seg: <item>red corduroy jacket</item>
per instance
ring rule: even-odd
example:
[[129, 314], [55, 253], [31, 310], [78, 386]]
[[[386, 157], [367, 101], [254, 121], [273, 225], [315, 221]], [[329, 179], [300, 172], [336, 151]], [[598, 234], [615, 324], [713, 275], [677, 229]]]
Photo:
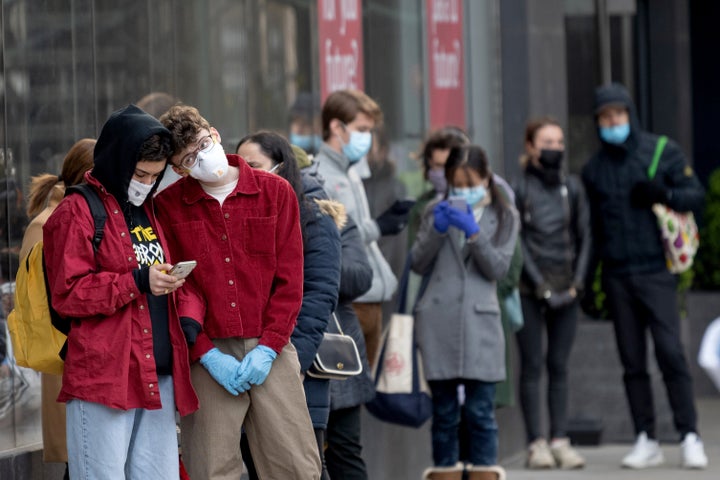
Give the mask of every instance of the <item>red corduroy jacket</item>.
[[[57, 400], [65, 401], [75, 398], [125, 410], [133, 408], [160, 409], [161, 405], [153, 348], [151, 320], [145, 293], [140, 292], [131, 273], [138, 265], [130, 234], [122, 211], [117, 201], [88, 172], [86, 180], [98, 190], [108, 213], [103, 239], [96, 254], [93, 250], [94, 223], [88, 204], [80, 194], [74, 194], [64, 198], [43, 227], [44, 253], [53, 307], [61, 316], [74, 318], [68, 338], [68, 346], [62, 388]], [[169, 330], [172, 347], [173, 377], [176, 407], [182, 416], [197, 410], [198, 401], [190, 381], [188, 348], [172, 298], [174, 294], [169, 296]], [[151, 209], [145, 208], [161, 245], [165, 245], [163, 233], [151, 213]], [[171, 261], [165, 247], [165, 261]]]
[[222, 204], [204, 191], [198, 181], [189, 177], [182, 178], [159, 193], [155, 200], [156, 212], [166, 234], [170, 251], [175, 261], [195, 260], [199, 263], [178, 293], [178, 312], [181, 317], [188, 317], [199, 323], [202, 329], [191, 351], [191, 359], [197, 359], [213, 347], [212, 338], [259, 338], [259, 343], [280, 352], [287, 343], [294, 328], [302, 300], [303, 270], [303, 249], [297, 198], [289, 183], [277, 175], [252, 169], [238, 155], [228, 155], [229, 164], [240, 168], [238, 184]]

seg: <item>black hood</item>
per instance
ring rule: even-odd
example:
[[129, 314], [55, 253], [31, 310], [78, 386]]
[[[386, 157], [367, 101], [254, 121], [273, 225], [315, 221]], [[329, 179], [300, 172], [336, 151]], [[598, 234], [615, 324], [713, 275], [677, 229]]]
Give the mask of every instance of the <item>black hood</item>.
[[[94, 166], [92, 174], [116, 199], [122, 206], [127, 200], [127, 192], [139, 158], [141, 146], [147, 139], [156, 134], [172, 137], [170, 132], [155, 118], [133, 104], [112, 113], [103, 126], [94, 149]], [[160, 181], [160, 177], [155, 183], [154, 191]]]
[[630, 136], [628, 141], [634, 141], [634, 139], [641, 129], [635, 105], [627, 89], [622, 84], [616, 83], [611, 84], [598, 87], [595, 91], [595, 97], [594, 110], [597, 125], [597, 115], [602, 107], [613, 104], [623, 106], [628, 110], [630, 127]]

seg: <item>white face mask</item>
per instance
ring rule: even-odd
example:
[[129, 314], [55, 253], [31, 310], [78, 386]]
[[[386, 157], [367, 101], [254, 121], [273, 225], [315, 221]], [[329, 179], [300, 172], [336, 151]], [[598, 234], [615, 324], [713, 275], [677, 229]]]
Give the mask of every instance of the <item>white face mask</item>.
[[202, 182], [213, 183], [223, 178], [227, 173], [229, 169], [228, 160], [222, 147], [219, 143], [215, 143], [212, 149], [208, 152], [198, 152], [197, 157], [197, 162], [189, 171], [190, 176]]
[[131, 178], [130, 184], [128, 190], [128, 201], [137, 207], [141, 206], [151, 191], [153, 187], [155, 182], [149, 184], [145, 184], [137, 181]]

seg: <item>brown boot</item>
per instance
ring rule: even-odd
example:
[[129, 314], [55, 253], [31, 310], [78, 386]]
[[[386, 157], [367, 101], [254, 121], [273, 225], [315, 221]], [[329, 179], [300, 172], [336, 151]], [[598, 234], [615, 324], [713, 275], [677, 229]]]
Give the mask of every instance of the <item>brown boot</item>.
[[455, 466], [447, 467], [433, 467], [426, 469], [423, 473], [423, 480], [462, 480], [462, 478], [464, 467], [462, 463], [458, 462]]
[[468, 480], [506, 480], [506, 473], [504, 469], [499, 466], [469, 466], [468, 469], [469, 477], [468, 475]]

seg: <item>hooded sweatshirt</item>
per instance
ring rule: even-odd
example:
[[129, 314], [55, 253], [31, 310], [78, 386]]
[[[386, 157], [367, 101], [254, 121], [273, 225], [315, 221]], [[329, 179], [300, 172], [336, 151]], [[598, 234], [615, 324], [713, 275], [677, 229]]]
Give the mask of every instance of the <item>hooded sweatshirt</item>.
[[[645, 131], [641, 128], [634, 103], [624, 86], [616, 83], [597, 88], [595, 95], [595, 115], [605, 106], [613, 104], [625, 107], [629, 115], [630, 133], [625, 142], [619, 145], [610, 144], [600, 139], [601, 147], [590, 159], [583, 169], [582, 176], [590, 205], [596, 260], [602, 260], [604, 272], [619, 274], [654, 273], [666, 268], [665, 256], [656, 217], [649, 207], [638, 207], [631, 204], [630, 192], [638, 182], [649, 180], [648, 173], [659, 136]], [[683, 212], [701, 209], [705, 193], [677, 143], [670, 139], [664, 148], [654, 180], [669, 189], [670, 197], [667, 205], [676, 211]]]

